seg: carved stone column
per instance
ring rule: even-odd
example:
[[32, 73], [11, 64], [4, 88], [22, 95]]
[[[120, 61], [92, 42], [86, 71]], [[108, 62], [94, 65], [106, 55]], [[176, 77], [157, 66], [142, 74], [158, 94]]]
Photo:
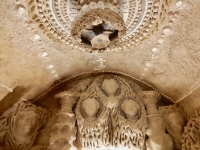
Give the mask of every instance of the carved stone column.
[[76, 133], [77, 131], [75, 125], [76, 118], [75, 115], [72, 110], [73, 106], [75, 105], [77, 101], [77, 97], [76, 93], [71, 92], [67, 91], [65, 91], [55, 95], [55, 99], [59, 99], [59, 103], [61, 104], [61, 110], [57, 113], [58, 117], [56, 123], [53, 125], [51, 134], [50, 135], [50, 145], [48, 148], [48, 150], [62, 149], [68, 149], [72, 148], [76, 149], [74, 145], [74, 142], [76, 138]]
[[[139, 96], [141, 100], [144, 104], [146, 108], [147, 112], [148, 121], [148, 125], [146, 133], [148, 137], [148, 138], [146, 141], [147, 149], [150, 150], [173, 150], [173, 142], [171, 138], [168, 134], [165, 133], [165, 125], [164, 121], [161, 116], [161, 115], [158, 111], [156, 103], [160, 100], [160, 93], [159, 93], [156, 91], [144, 91], [139, 93]], [[165, 144], [166, 140], [169, 143]]]

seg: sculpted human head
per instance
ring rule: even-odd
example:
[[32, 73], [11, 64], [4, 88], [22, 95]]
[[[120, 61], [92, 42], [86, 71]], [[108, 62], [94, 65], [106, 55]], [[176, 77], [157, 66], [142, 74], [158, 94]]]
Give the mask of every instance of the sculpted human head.
[[14, 125], [15, 127], [15, 131], [17, 135], [24, 136], [28, 136], [32, 134], [33, 134], [34, 131], [38, 125], [39, 117], [39, 116], [35, 111], [31, 111], [32, 110], [28, 111], [20, 111], [16, 116], [15, 125]]
[[126, 116], [128, 120], [132, 120], [140, 118], [139, 117], [139, 107], [138, 103], [134, 102], [136, 101], [130, 100], [126, 100], [121, 104], [121, 108], [124, 113]]
[[166, 128], [170, 135], [171, 134], [175, 135], [179, 135], [181, 136], [183, 132], [184, 128], [187, 123], [187, 120], [185, 116], [177, 106], [169, 106], [167, 107], [159, 108], [160, 113], [161, 112], [165, 119], [166, 124]]
[[102, 86], [103, 90], [107, 93], [106, 94], [110, 95], [111, 93], [111, 95], [115, 94], [117, 90], [119, 87], [119, 86], [115, 80], [113, 79], [105, 79], [103, 82]]
[[86, 119], [88, 117], [92, 118], [96, 118], [96, 116], [98, 112], [100, 105], [99, 107], [99, 102], [94, 98], [89, 98], [85, 100], [82, 102], [82, 107], [86, 115]]
[[[33, 145], [40, 128], [45, 124], [50, 115], [49, 111], [41, 107], [35, 105], [28, 101], [20, 101], [15, 104], [9, 109], [5, 112], [3, 114], [0, 118], [0, 133], [1, 135], [2, 131], [6, 134], [6, 136], [4, 140], [4, 144], [6, 149], [23, 149], [20, 147], [29, 147]], [[5, 124], [6, 121], [6, 126]]]

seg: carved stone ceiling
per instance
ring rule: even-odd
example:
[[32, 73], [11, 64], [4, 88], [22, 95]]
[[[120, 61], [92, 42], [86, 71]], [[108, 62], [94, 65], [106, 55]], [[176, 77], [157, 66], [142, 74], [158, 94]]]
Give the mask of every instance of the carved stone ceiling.
[[[48, 33], [56, 33], [47, 27], [45, 30], [38, 26], [37, 20], [33, 20], [34, 14], [30, 14], [32, 1], [26, 4], [22, 1], [8, 0], [2, 0], [0, 4], [0, 85], [0, 100], [13, 90], [16, 86], [23, 86], [27, 88], [27, 92], [21, 98], [28, 99], [46, 89], [55, 81], [63, 77], [69, 77], [84, 72], [103, 70], [118, 71], [128, 74], [154, 87], [167, 96], [175, 102], [185, 99], [197, 99], [199, 90], [200, 84], [200, 78], [199, 74], [200, 68], [200, 8], [200, 0], [168, 0], [164, 6], [166, 10], [158, 11], [162, 8], [159, 7], [156, 18], [157, 18], [155, 26], [151, 20], [143, 20], [145, 26], [141, 26], [142, 31], [148, 31], [148, 34], [134, 31], [139, 34], [133, 34], [128, 38], [123, 38], [116, 42], [117, 44], [110, 48], [104, 51], [90, 50], [83, 51], [84, 48], [80, 48], [78, 44], [73, 44], [71, 38], [63, 34], [61, 35], [65, 38], [62, 42], [62, 37], [50, 38]], [[133, 13], [143, 13], [139, 9]], [[156, 11], [152, 6], [150, 12]], [[39, 6], [44, 6], [40, 2]]]

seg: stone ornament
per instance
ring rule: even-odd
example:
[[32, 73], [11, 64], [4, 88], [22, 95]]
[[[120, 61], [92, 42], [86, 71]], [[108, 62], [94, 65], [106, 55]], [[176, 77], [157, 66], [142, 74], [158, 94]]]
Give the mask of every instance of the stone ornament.
[[180, 150], [182, 146], [181, 145], [182, 135], [184, 131], [184, 127], [185, 127], [187, 123], [187, 119], [182, 109], [180, 109], [176, 104], [174, 105], [159, 107], [159, 111], [162, 115], [164, 118], [166, 126], [166, 130], [168, 134], [172, 137], [174, 145], [174, 150]]
[[100, 49], [104, 48], [108, 46], [110, 42], [108, 35], [102, 34], [100, 34], [96, 36], [91, 40], [91, 44], [93, 48]]
[[34, 145], [37, 136], [39, 131], [44, 124], [45, 124], [47, 120], [50, 116], [50, 112], [47, 110], [33, 104], [28, 101], [20, 101], [15, 104], [9, 109], [5, 112], [4, 112], [0, 118], [0, 143], [3, 148], [7, 150], [26, 150], [31, 148], [34, 149], [45, 149], [46, 145]]
[[[108, 0], [97, 0], [93, 1], [73, 0], [20, 0], [19, 3], [25, 7], [27, 11], [26, 13], [30, 18], [30, 25], [33, 22], [38, 25], [38, 27], [44, 31], [49, 37], [59, 41], [64, 44], [72, 46], [74, 50], [75, 49], [82, 51], [90, 52], [94, 50], [98, 50], [100, 52], [104, 52], [123, 51], [123, 49], [139, 44], [154, 33], [158, 29], [159, 25], [163, 22], [167, 15], [168, 11], [168, 7], [172, 1], [166, 0], [120, 0], [116, 1]], [[104, 24], [111, 26], [114, 31], [105, 29], [101, 30], [101, 34], [101, 38], [97, 38], [92, 41], [91, 40], [95, 37], [100, 35], [93, 31], [94, 27], [102, 26]]]
[[[71, 34], [74, 37], [75, 41], [80, 41], [79, 44], [87, 44], [88, 47], [92, 46], [93, 49], [100, 49], [105, 48], [111, 44], [115, 44], [112, 41], [115, 39], [119, 38], [125, 34], [126, 30], [122, 16], [122, 12], [119, 5], [114, 6], [116, 5], [113, 3], [109, 3], [105, 1], [92, 2], [88, 3], [84, 1], [85, 2], [74, 21], [73, 20]], [[89, 32], [86, 36], [85, 32], [87, 31]], [[84, 37], [82, 32], [82, 31], [84, 31]]]
[[[127, 99], [122, 101], [121, 106], [121, 115], [120, 113], [116, 113], [119, 115], [112, 114], [113, 121], [114, 127], [113, 137], [114, 145], [117, 147], [123, 148], [124, 147], [128, 149], [141, 149], [145, 148], [145, 144], [144, 146], [145, 140], [145, 132], [147, 127], [146, 116], [146, 112], [144, 108], [144, 106], [139, 99], [135, 98], [133, 99]], [[125, 140], [120, 140], [123, 139]]]

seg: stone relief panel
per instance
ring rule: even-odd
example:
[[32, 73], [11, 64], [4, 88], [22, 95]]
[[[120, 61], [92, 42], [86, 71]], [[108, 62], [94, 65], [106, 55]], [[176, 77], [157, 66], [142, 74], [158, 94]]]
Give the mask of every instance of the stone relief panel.
[[145, 145], [145, 141], [146, 115], [145, 111], [144, 106], [133, 91], [130, 86], [125, 79], [115, 76], [110, 76], [100, 76], [95, 79], [84, 93], [81, 94], [79, 102], [77, 104], [76, 113], [78, 125], [78, 129], [80, 134], [80, 143], [82, 147], [87, 148], [93, 149], [99, 147], [112, 147], [132, 149], [135, 148], [142, 149]]
[[196, 150], [200, 149], [200, 115], [199, 111], [200, 113], [200, 108], [198, 108], [194, 110], [192, 114], [190, 114], [189, 119], [189, 121], [185, 127], [184, 126], [183, 139], [181, 141], [182, 145], [182, 149], [185, 150]]
[[41, 127], [45, 124], [51, 113], [47, 110], [38, 106], [34, 105], [27, 101], [20, 101], [15, 104], [9, 109], [5, 112], [4, 112], [0, 118], [0, 143], [2, 147], [2, 149], [11, 150], [26, 150], [30, 148], [35, 149], [45, 149], [47, 145], [34, 145], [37, 136]]
[[[185, 114], [183, 109], [177, 104], [165, 106], [160, 100], [161, 96], [159, 92], [151, 89], [145, 90], [145, 87], [127, 77], [114, 74], [102, 74], [98, 75], [94, 75], [77, 78], [77, 76], [73, 78], [72, 83], [67, 80], [58, 83], [55, 87], [62, 83], [62, 88], [47, 90], [53, 92], [45, 98], [41, 98], [41, 103], [34, 101], [19, 101], [1, 115], [0, 120], [0, 149], [4, 150], [17, 150], [36, 149], [41, 150], [45, 149], [50, 150], [68, 150], [72, 149], [93, 150], [106, 150], [110, 149], [123, 150], [130, 150], [134, 149], [141, 150], [164, 150], [199, 149], [199, 132], [198, 109], [188, 123], [188, 118]], [[57, 109], [51, 109], [48, 107], [58, 105]], [[43, 140], [44, 138], [46, 142], [38, 142]], [[49, 129], [45, 128], [48, 124]]]

